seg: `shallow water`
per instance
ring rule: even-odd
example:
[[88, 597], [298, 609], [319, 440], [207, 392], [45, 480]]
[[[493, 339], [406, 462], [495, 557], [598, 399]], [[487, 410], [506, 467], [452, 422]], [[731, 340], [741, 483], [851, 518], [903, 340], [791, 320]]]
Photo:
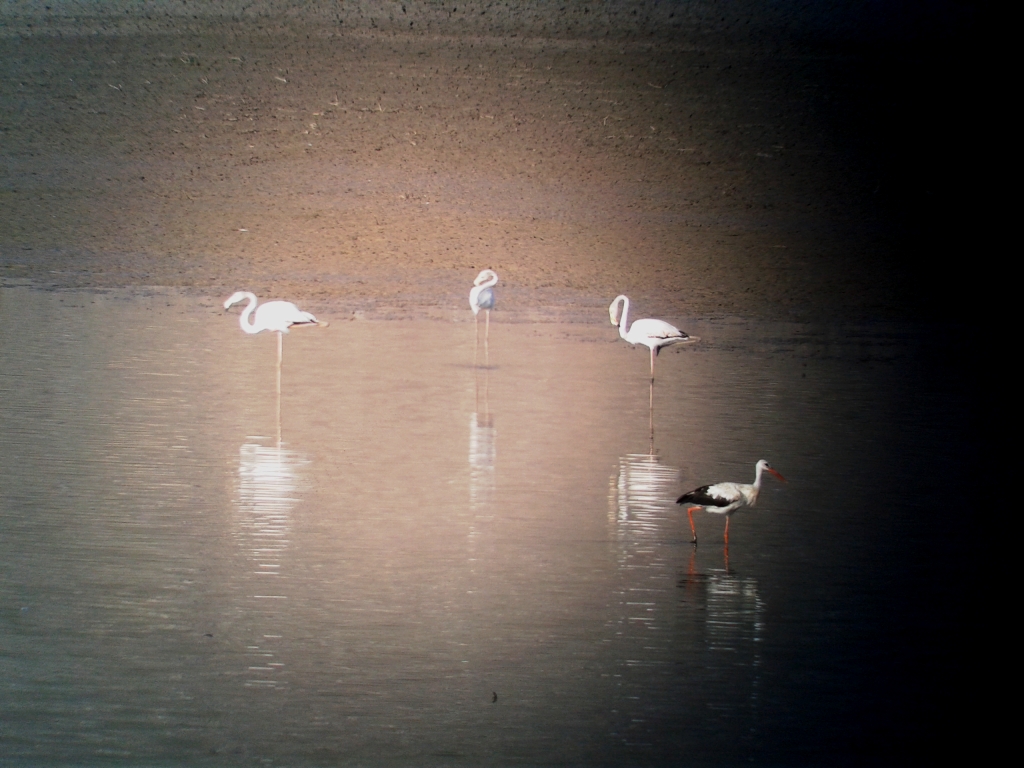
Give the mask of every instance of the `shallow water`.
[[[943, 491], [958, 480], [972, 443], [968, 392], [944, 371], [942, 342], [930, 330], [901, 327], [826, 329], [720, 320], [684, 324], [703, 341], [662, 354], [651, 400], [645, 349], [633, 350], [606, 324], [507, 323], [499, 311], [475, 366], [472, 322], [343, 320], [287, 335], [278, 395], [275, 336], [245, 336], [213, 300], [166, 294], [55, 293], [0, 287], [0, 654], [3, 670], [0, 744], [4, 765], [635, 765], [819, 761], [895, 754], [929, 735], [945, 699], [936, 677], [955, 662], [965, 587], [956, 570], [962, 547]], [[676, 496], [717, 479], [749, 482], [759, 458], [769, 459], [790, 482], [767, 481], [757, 508], [736, 514], [725, 550], [720, 517], [696, 514], [698, 548]]]

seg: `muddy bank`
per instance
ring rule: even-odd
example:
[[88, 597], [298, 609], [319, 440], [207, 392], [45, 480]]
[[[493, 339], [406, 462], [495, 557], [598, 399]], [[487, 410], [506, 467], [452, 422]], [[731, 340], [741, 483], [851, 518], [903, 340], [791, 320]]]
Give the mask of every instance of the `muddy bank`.
[[[917, 271], [929, 248], [960, 243], [958, 224], [949, 229], [948, 203], [930, 205], [935, 178], [898, 151], [909, 123], [883, 124], [894, 108], [877, 66], [864, 51], [690, 34], [597, 36], [487, 35], [477, 28], [414, 32], [301, 21], [199, 20], [136, 26], [93, 19], [79, 26], [6, 24], [0, 44], [0, 210], [0, 279], [61, 287], [169, 286], [215, 295], [239, 288], [347, 311], [432, 313], [462, 307], [475, 271], [489, 266], [501, 273], [501, 310], [511, 312], [602, 313], [613, 295], [627, 292], [641, 312], [670, 317], [727, 315], [817, 321], [931, 316], [944, 287], [923, 286]], [[948, 226], [939, 238], [930, 233], [938, 215]]]

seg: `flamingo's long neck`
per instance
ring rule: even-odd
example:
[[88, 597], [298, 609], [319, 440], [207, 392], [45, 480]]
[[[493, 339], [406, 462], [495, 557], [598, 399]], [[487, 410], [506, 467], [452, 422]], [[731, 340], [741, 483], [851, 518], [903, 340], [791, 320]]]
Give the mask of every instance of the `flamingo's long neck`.
[[255, 334], [260, 331], [255, 327], [255, 322], [250, 323], [249, 319], [254, 311], [257, 303], [256, 295], [248, 294], [248, 303], [239, 318], [239, 323], [242, 330], [248, 334]]
[[622, 302], [622, 311], [619, 319], [618, 328], [621, 338], [626, 339], [628, 335], [627, 326], [627, 319], [629, 308], [629, 300], [627, 297], [623, 297]]

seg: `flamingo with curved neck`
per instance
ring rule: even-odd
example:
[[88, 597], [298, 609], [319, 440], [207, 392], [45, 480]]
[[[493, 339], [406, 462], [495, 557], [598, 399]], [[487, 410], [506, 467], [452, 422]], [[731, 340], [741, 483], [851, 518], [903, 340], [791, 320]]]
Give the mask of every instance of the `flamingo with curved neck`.
[[470, 290], [469, 303], [474, 315], [476, 331], [476, 345], [479, 346], [478, 312], [482, 309], [486, 311], [485, 340], [485, 359], [489, 360], [489, 315], [495, 304], [495, 294], [493, 288], [498, 282], [498, 274], [489, 268], [480, 272], [474, 281], [474, 287]]
[[651, 376], [653, 381], [655, 360], [661, 348], [675, 344], [696, 341], [696, 337], [692, 337], [666, 322], [658, 319], [642, 319], [634, 321], [627, 331], [629, 300], [626, 295], [618, 295], [609, 306], [610, 323], [617, 326], [622, 339], [633, 345], [640, 344], [650, 348]]
[[474, 286], [471, 290], [469, 296], [470, 306], [475, 316], [482, 309], [489, 311], [495, 304], [495, 295], [492, 287], [498, 283], [498, 276], [493, 270], [485, 269], [480, 272], [474, 281]]
[[[300, 310], [294, 303], [283, 301], [269, 301], [257, 307], [257, 298], [252, 292], [238, 291], [231, 295], [223, 304], [225, 310], [244, 300], [249, 301], [239, 318], [239, 326], [246, 334], [256, 334], [266, 330], [288, 333], [289, 326], [300, 325], [318, 324], [317, 319], [310, 313]], [[256, 310], [251, 323], [250, 318]]]

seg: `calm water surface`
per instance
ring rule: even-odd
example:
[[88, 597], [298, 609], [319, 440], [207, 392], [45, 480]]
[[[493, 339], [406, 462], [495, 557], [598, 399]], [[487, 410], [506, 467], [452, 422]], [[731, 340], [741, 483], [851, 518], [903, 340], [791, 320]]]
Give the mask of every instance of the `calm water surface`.
[[[632, 350], [599, 315], [592, 325], [522, 324], [499, 312], [474, 367], [474, 327], [467, 321], [346, 321], [287, 335], [278, 394], [274, 335], [245, 336], [216, 302], [172, 295], [57, 294], [9, 286], [0, 297], [0, 764], [20, 765], [640, 765], [825, 762], [893, 755], [927, 737], [945, 703], [941, 679], [955, 662], [964, 588], [957, 570], [963, 547], [944, 490], [958, 481], [970, 443], [970, 399], [955, 378], [942, 376], [944, 351], [932, 332], [903, 328], [826, 329], [720, 320], [687, 325], [701, 343], [660, 356], [651, 412], [646, 349]], [[750, 482], [759, 458], [769, 459], [791, 482], [767, 480], [758, 508], [736, 514], [725, 550], [722, 518], [697, 514], [698, 548], [676, 496], [718, 479]]]

